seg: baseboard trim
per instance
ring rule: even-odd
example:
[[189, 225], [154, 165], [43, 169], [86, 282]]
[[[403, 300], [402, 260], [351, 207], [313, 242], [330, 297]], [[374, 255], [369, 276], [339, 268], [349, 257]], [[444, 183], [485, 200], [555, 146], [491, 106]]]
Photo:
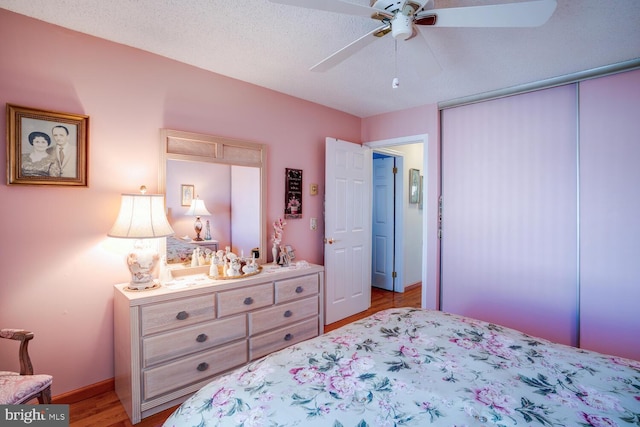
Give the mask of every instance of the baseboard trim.
[[55, 396], [51, 399], [53, 404], [74, 404], [79, 402], [113, 390], [115, 389], [115, 384], [114, 377], [100, 382], [89, 385], [85, 387]]
[[408, 290], [418, 287], [422, 285], [422, 282], [418, 282], [404, 287], [405, 293]]

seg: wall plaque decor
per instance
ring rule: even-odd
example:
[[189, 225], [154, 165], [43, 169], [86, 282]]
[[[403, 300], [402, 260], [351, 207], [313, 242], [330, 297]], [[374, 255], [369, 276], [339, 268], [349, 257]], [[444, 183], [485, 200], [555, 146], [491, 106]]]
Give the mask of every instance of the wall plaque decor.
[[419, 203], [420, 187], [420, 170], [416, 169], [409, 169], [409, 204], [415, 204]]
[[7, 174], [8, 184], [76, 186], [87, 186], [87, 170], [89, 117], [84, 115], [41, 110], [7, 104]]
[[302, 196], [303, 180], [302, 182], [303, 171], [299, 169], [294, 169], [286, 168], [285, 191], [285, 218], [289, 219], [292, 218], [302, 218]]

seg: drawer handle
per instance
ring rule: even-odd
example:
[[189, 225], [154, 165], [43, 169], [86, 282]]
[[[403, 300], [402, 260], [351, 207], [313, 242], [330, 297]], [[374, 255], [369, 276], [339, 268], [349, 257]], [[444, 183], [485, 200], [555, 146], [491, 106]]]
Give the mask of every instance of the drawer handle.
[[208, 336], [206, 334], [202, 333], [197, 336], [196, 341], [201, 343], [206, 341], [208, 338]]
[[297, 286], [299, 287], [296, 287], [295, 292], [299, 294], [303, 292], [304, 290], [305, 289], [301, 286]]
[[188, 318], [189, 316], [189, 314], [185, 311], [181, 311], [176, 315], [176, 319], [180, 320], [184, 320]]
[[286, 317], [287, 318], [292, 316], [294, 314], [289, 310], [288, 310], [284, 312], [284, 317]]
[[289, 333], [285, 335], [284, 339], [285, 341], [289, 341], [293, 339], [293, 335]]
[[209, 368], [209, 364], [205, 362], [201, 362], [197, 367], [197, 370], [201, 372], [205, 371]]
[[252, 299], [254, 298], [248, 297], [244, 299], [244, 303], [245, 305], [249, 305], [253, 304], [254, 300]]

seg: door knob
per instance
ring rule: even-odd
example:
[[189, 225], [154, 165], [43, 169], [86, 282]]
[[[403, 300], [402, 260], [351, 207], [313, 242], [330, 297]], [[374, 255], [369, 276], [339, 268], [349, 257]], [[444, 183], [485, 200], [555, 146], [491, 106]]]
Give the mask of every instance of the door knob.
[[330, 239], [325, 238], [324, 241], [326, 243], [330, 244], [330, 245], [334, 243], [336, 241], [332, 238], [328, 238]]

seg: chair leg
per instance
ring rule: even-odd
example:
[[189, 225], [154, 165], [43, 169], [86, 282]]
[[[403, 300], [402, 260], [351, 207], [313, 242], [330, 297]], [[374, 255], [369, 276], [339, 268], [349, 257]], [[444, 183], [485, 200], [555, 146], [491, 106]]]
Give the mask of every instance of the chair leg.
[[51, 391], [50, 387], [47, 387], [46, 389], [42, 391], [42, 393], [38, 396], [38, 400], [40, 404], [51, 404]]

